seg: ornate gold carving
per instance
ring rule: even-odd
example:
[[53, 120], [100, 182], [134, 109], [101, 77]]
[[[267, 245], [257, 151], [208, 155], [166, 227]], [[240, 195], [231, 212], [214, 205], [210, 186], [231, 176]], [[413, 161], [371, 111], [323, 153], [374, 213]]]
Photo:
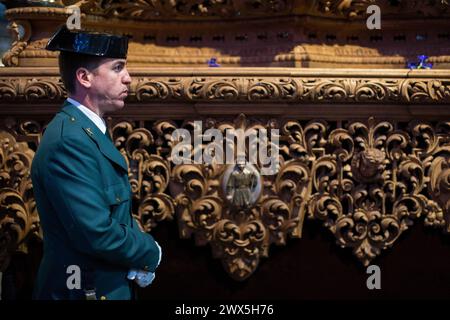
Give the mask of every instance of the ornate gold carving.
[[17, 250], [27, 253], [27, 241], [34, 236], [41, 238], [39, 222], [35, 201], [32, 192], [32, 185], [30, 175], [30, 171], [31, 163], [34, 153], [24, 142], [17, 142], [13, 136], [5, 131], [0, 131], [0, 271], [4, 271], [7, 267], [9, 263], [10, 255]]
[[450, 154], [450, 147], [446, 155], [437, 157], [431, 164], [430, 187], [432, 197], [439, 205], [435, 210], [428, 214], [425, 220], [426, 225], [445, 227], [446, 231], [450, 233]]
[[[401, 1], [398, 6], [387, 5], [387, 1], [362, 0], [300, 1], [128, 1], [66, 0], [63, 5], [77, 4], [82, 7], [85, 28], [133, 35], [129, 62], [145, 67], [135, 71], [128, 101], [131, 107], [122, 113], [128, 119], [138, 115], [138, 121], [122, 120], [111, 125], [114, 142], [129, 163], [133, 197], [133, 213], [145, 231], [151, 231], [159, 222], [172, 219], [177, 207], [181, 237], [193, 236], [200, 245], [210, 244], [215, 257], [220, 258], [225, 269], [234, 279], [242, 280], [254, 273], [261, 257], [267, 257], [270, 244], [283, 245], [288, 237], [301, 237], [304, 216], [321, 220], [334, 235], [339, 246], [351, 248], [357, 257], [366, 265], [387, 248], [418, 218], [423, 218], [426, 225], [450, 231], [450, 125], [446, 122], [433, 125], [424, 121], [401, 122], [424, 115], [433, 119], [450, 114], [446, 107], [450, 100], [450, 73], [446, 70], [450, 57], [434, 50], [447, 37], [445, 19], [448, 14], [448, 3], [439, 1]], [[148, 122], [160, 117], [181, 120], [199, 114], [214, 113], [217, 118], [203, 120], [208, 128], [281, 128], [280, 169], [276, 176], [262, 176], [260, 197], [247, 208], [230, 206], [222, 189], [226, 165], [172, 165], [170, 155], [173, 144], [171, 133], [179, 126], [169, 121]], [[0, 69], [0, 113], [7, 117], [16, 113], [41, 112], [38, 119], [49, 116], [66, 95], [55, 69], [33, 69], [25, 66], [55, 65], [56, 54], [42, 50], [48, 37], [68, 16], [66, 8], [29, 7], [6, 10], [14, 40], [11, 50], [3, 58], [5, 65], [22, 67]], [[26, 250], [27, 239], [38, 234], [39, 225], [28, 176], [32, 152], [23, 141], [37, 145], [43, 128], [36, 120], [17, 123], [8, 118], [5, 122], [8, 133], [0, 132], [0, 268], [5, 269], [10, 253], [17, 249]], [[214, 70], [186, 69], [156, 71], [144, 68], [150, 65], [206, 65], [206, 60], [214, 56], [222, 66], [316, 66], [337, 68], [356, 66], [404, 68], [407, 58], [424, 48], [430, 49], [430, 59], [439, 69], [427, 71], [394, 70], [264, 69], [223, 68]], [[362, 32], [353, 24], [348, 29], [342, 18], [363, 18], [367, 6], [373, 3], [380, 5], [385, 19], [396, 27], [384, 27], [383, 40], [390, 44], [387, 51], [373, 43], [362, 22]], [[438, 18], [426, 20], [433, 26], [427, 42], [414, 42], [414, 52], [401, 43], [397, 46], [390, 43], [397, 35], [409, 41], [422, 33], [423, 21], [417, 20], [417, 13]], [[260, 115], [272, 113], [280, 117], [272, 121], [239, 118], [235, 123], [224, 118], [242, 111]], [[377, 110], [385, 117], [393, 113], [396, 120], [366, 122], [341, 119], [363, 118]], [[323, 16], [340, 31], [332, 32], [323, 25]], [[315, 119], [319, 113], [330, 121], [312, 120], [308, 122], [295, 119]], [[307, 23], [299, 28], [298, 17], [307, 17]], [[192, 130], [192, 124], [188, 120], [182, 127]], [[179, 32], [179, 20], [183, 20], [183, 32]], [[25, 34], [20, 36], [19, 27], [24, 26]]]
[[[401, 234], [420, 216], [426, 216], [426, 223], [442, 226], [442, 210], [437, 203], [427, 198], [424, 194], [430, 174], [435, 174], [431, 160], [446, 137], [442, 135], [430, 134], [419, 125], [409, 130], [396, 130], [392, 123], [385, 121], [377, 122], [370, 118], [368, 123], [354, 122], [330, 132], [327, 145], [329, 152], [312, 163], [313, 191], [308, 201], [309, 217], [323, 220], [325, 225], [336, 237], [338, 244], [343, 247], [351, 247], [355, 255], [366, 265], [386, 248], [390, 247]], [[434, 142], [432, 147], [423, 147], [418, 141], [423, 139], [428, 144]], [[326, 125], [322, 125], [321, 136], [325, 136]], [[420, 148], [410, 149], [420, 144]]]
[[[13, 41], [10, 50], [6, 52], [3, 56], [2, 61], [4, 65], [10, 67], [14, 66], [18, 66], [19, 62], [19, 56], [26, 48], [31, 36], [31, 25], [29, 21], [23, 20], [16, 20], [18, 21], [13, 21], [8, 25], [8, 29], [11, 30], [11, 33]], [[22, 36], [20, 35], [19, 26], [23, 26], [24, 33]]]
[[226, 18], [253, 15], [262, 15], [274, 13], [279, 14], [287, 12], [292, 6], [292, 0], [270, 0], [266, 1], [256, 0], [234, 1], [212, 0], [162, 1], [150, 1], [148, 0], [136, 2], [128, 1], [118, 1], [110, 0], [106, 1], [90, 0], [77, 1], [69, 0], [64, 0], [64, 4], [69, 5], [74, 4], [80, 7], [82, 11], [86, 13], [108, 17], [114, 17], [140, 19], [144, 20], [165, 17], [178, 18], [182, 17], [186, 18], [199, 17], [215, 17]]
[[46, 100], [60, 100], [66, 96], [66, 92], [60, 79], [37, 79], [33, 78], [33, 79], [28, 80], [23, 89], [24, 96], [27, 101]]
[[202, 77], [194, 77], [190, 79], [153, 79], [149, 81], [139, 79], [136, 94], [137, 100], [150, 100], [155, 98], [193, 100], [259, 101], [263, 100], [274, 101], [319, 102], [373, 102], [377, 103], [398, 102], [420, 103], [425, 102], [445, 102], [450, 101], [450, 80], [429, 80], [423, 79], [417, 80], [385, 79], [381, 80], [363, 79], [339, 79], [327, 78], [323, 79], [298, 77], [280, 78], [224, 78], [218, 79]]
[[[450, 123], [444, 122], [432, 125], [423, 121], [401, 122], [377, 121], [371, 119], [366, 123], [359, 121], [329, 122], [316, 120], [305, 123], [294, 120], [262, 122], [256, 119], [240, 116], [234, 122], [204, 119], [205, 128], [217, 128], [223, 132], [231, 128], [280, 128], [280, 168], [275, 176], [261, 176], [261, 192], [254, 203], [244, 206], [234, 206], [227, 202], [224, 175], [229, 166], [217, 164], [206, 165], [184, 164], [172, 166], [171, 151], [176, 141], [172, 141], [172, 133], [178, 126], [170, 121], [155, 121], [148, 130], [143, 122], [119, 121], [114, 124], [109, 120], [114, 142], [129, 164], [129, 176], [133, 193], [133, 213], [144, 230], [150, 232], [160, 221], [173, 220], [176, 207], [181, 238], [194, 237], [198, 245], [210, 244], [214, 257], [220, 258], [226, 271], [236, 280], [244, 280], [255, 271], [261, 257], [268, 257], [270, 244], [284, 245], [288, 237], [301, 237], [304, 217], [321, 220], [336, 238], [338, 245], [351, 248], [364, 265], [368, 264], [385, 249], [391, 247], [404, 231], [417, 219], [423, 217], [425, 225], [441, 228], [450, 233]], [[0, 197], [0, 214], [1, 268], [6, 268], [10, 254], [16, 250], [26, 250], [28, 238], [39, 235], [39, 221], [31, 191], [29, 172], [33, 151], [23, 142], [19, 142], [9, 133], [2, 131], [0, 135], [1, 148]], [[9, 132], [37, 145], [43, 127], [37, 121], [16, 121], [9, 117], [4, 123]], [[210, 143], [193, 150], [191, 155], [211, 147]], [[193, 131], [194, 124], [188, 121], [181, 127]]]
[[17, 94], [19, 92], [18, 83], [21, 81], [18, 79], [0, 79], [0, 101], [8, 102], [16, 100]]
[[[127, 121], [123, 121], [116, 124], [112, 129], [112, 134], [113, 140], [116, 146], [124, 156], [129, 166], [129, 178], [132, 189], [134, 204], [133, 212], [144, 231], [149, 232], [156, 226], [157, 222], [165, 220], [172, 220], [175, 209], [173, 199], [164, 192], [169, 184], [170, 176], [170, 164], [166, 157], [168, 151], [161, 147], [162, 143], [161, 137], [156, 142], [152, 133], [148, 130], [144, 128], [135, 128], [132, 122]], [[155, 124], [156, 133], [163, 134], [173, 125], [168, 122]]]
[[449, 196], [450, 192], [449, 177], [448, 160], [450, 156], [450, 122], [444, 122], [438, 123], [435, 127], [425, 122], [414, 121], [410, 125], [410, 129], [412, 133], [412, 140], [413, 152], [423, 159], [423, 167], [427, 169], [426, 180], [431, 200], [428, 201], [428, 205], [434, 209], [429, 211], [425, 219], [425, 225], [445, 228], [446, 232], [450, 232], [450, 217]]
[[[429, 103], [448, 103], [450, 99], [450, 79], [403, 79], [404, 74], [399, 72], [398, 76], [391, 79], [369, 79], [362, 76], [358, 78], [336, 79], [332, 77], [312, 78], [306, 76], [284, 77], [246, 77], [220, 78], [213, 76], [191, 76], [172, 78], [160, 77], [144, 78], [134, 77], [131, 87], [129, 99], [142, 102], [159, 100], [198, 101], [212, 102], [217, 101], [235, 101], [252, 102], [259, 101], [308, 103], [312, 102], [321, 103], [376, 103], [380, 104], [393, 102], [398, 103], [405, 102], [414, 104]], [[0, 78], [0, 94], [2, 98], [0, 103], [15, 101], [53, 100], [57, 102], [65, 98], [66, 94], [60, 79], [54, 76], [35, 78]], [[444, 71], [443, 76], [448, 76]]]
[[330, 0], [332, 1], [324, 0], [319, 0], [319, 3], [318, 3], [320, 10], [328, 14], [339, 15], [344, 15], [350, 18], [354, 18], [358, 16], [366, 15], [366, 10], [368, 6], [377, 2], [376, 0]]
[[443, 82], [436, 79], [436, 80], [425, 83], [419, 80], [406, 80], [402, 87], [402, 96], [409, 102], [425, 102], [442, 100], [446, 101], [450, 101], [450, 83], [446, 81]]
[[[269, 176], [261, 176], [262, 182], [262, 188], [260, 197], [257, 202], [247, 206], [235, 206], [225, 201], [226, 193], [222, 188], [226, 181], [222, 183], [224, 174], [228, 167], [223, 164], [200, 165], [192, 164], [181, 164], [174, 167], [172, 174], [172, 194], [176, 195], [176, 199], [179, 215], [180, 235], [185, 238], [194, 235], [197, 245], [203, 245], [210, 243], [215, 257], [220, 258], [226, 271], [236, 280], [243, 280], [250, 276], [255, 270], [261, 257], [268, 257], [268, 248], [271, 243], [284, 244], [288, 236], [300, 237], [301, 233], [304, 211], [301, 202], [304, 186], [305, 169], [293, 159], [284, 164], [277, 175]], [[258, 121], [249, 121], [242, 115], [232, 123], [227, 121], [219, 122], [212, 120], [206, 120], [207, 128], [217, 128], [225, 136], [225, 130], [233, 128], [247, 131], [259, 128], [277, 128], [276, 122], [270, 121], [265, 124]], [[204, 145], [199, 150], [193, 149], [191, 155], [206, 150], [214, 145], [214, 141]], [[183, 128], [193, 129], [195, 124], [188, 122]], [[260, 165], [256, 164], [257, 168], [261, 169]], [[295, 177], [299, 178], [296, 182]]]
[[426, 16], [442, 14], [447, 11], [449, 4], [445, 1], [428, 1], [424, 0], [400, 2], [398, 6], [392, 6], [389, 1], [369, 0], [312, 0], [304, 1], [282, 0], [247, 0], [243, 1], [203, 0], [165, 1], [146, 0], [138, 2], [127, 1], [71, 0], [63, 0], [64, 5], [78, 5], [85, 13], [109, 17], [115, 17], [144, 20], [153, 19], [160, 19], [164, 17], [177, 18], [200, 18], [204, 17], [229, 18], [243, 18], [251, 16], [263, 16], [290, 14], [316, 15], [324, 13], [332, 17], [339, 17], [344, 16], [350, 18], [360, 17], [366, 14], [366, 8], [372, 4], [380, 5], [384, 12], [393, 13], [405, 12], [410, 13], [420, 13]]
[[18, 78], [0, 79], [0, 97], [2, 101], [8, 103], [12, 101], [24, 100], [24, 102], [43, 101], [52, 101], [60, 102], [66, 98], [66, 91], [60, 78], [58, 77], [49, 77], [47, 78], [30, 78], [26, 79], [22, 78]]

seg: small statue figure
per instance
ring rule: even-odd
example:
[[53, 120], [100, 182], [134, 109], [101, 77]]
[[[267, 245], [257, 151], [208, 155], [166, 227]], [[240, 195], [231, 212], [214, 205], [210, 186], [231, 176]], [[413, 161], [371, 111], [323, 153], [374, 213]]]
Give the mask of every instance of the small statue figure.
[[240, 208], [246, 208], [250, 206], [255, 200], [251, 198], [253, 194], [257, 188], [258, 184], [258, 177], [257, 173], [250, 168], [248, 168], [244, 158], [238, 158], [237, 163], [230, 175], [228, 180], [226, 183], [226, 196], [227, 200], [231, 202], [233, 206]]

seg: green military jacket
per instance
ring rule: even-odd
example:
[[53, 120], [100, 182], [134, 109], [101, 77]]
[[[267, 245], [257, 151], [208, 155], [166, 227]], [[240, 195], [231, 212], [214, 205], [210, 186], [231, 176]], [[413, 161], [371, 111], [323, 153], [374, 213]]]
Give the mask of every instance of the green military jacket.
[[[107, 135], [103, 134], [94, 123], [76, 107], [67, 102], [62, 109], [47, 126], [33, 161], [31, 171], [34, 192], [43, 232], [44, 250], [33, 293], [34, 299], [85, 299], [85, 288], [95, 286], [97, 299], [131, 299], [133, 295], [131, 283], [127, 278], [127, 273], [131, 268], [148, 270], [154, 272], [159, 262], [159, 248], [151, 235], [141, 232], [131, 214], [131, 189], [128, 177], [127, 165], [124, 158]], [[77, 266], [81, 271], [81, 287], [77, 287], [74, 278]]]

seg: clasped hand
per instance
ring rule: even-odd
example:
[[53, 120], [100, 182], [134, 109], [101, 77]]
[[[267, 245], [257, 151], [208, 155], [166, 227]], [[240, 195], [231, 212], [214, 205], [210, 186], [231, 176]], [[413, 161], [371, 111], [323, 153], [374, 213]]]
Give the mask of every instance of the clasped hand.
[[155, 278], [155, 273], [147, 271], [139, 270], [135, 269], [131, 269], [128, 273], [128, 274], [127, 278], [130, 280], [134, 280], [139, 286], [143, 288], [151, 284]]

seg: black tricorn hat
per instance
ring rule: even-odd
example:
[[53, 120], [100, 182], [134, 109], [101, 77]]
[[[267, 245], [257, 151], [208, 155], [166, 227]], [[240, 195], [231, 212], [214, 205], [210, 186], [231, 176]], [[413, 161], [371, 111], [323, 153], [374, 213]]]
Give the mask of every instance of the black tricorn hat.
[[128, 45], [128, 38], [125, 36], [118, 36], [109, 34], [78, 31], [69, 31], [64, 24], [50, 39], [45, 49], [52, 51], [62, 51], [90, 55], [107, 58], [125, 59], [127, 55]]

